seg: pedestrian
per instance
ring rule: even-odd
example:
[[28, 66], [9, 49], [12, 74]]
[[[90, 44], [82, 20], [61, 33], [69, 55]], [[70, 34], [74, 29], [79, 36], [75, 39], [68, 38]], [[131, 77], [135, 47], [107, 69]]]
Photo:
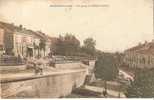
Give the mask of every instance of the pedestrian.
[[49, 66], [51, 66], [55, 68], [56, 67], [55, 64], [55, 59], [53, 57], [49, 59]]
[[21, 55], [19, 54], [18, 53], [17, 62], [19, 63], [23, 62], [22, 61]]
[[103, 90], [103, 96], [106, 97], [107, 95], [107, 91]]

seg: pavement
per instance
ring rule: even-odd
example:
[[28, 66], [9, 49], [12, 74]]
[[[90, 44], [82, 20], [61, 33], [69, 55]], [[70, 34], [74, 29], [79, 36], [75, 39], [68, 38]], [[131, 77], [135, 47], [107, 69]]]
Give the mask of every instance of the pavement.
[[[101, 92], [105, 89], [103, 87], [99, 87], [86, 85], [85, 88], [92, 91], [97, 92], [103, 93]], [[109, 88], [107, 91], [109, 96], [110, 95], [112, 97], [119, 97], [119, 91], [109, 90]], [[126, 98], [126, 97], [123, 92], [120, 92], [120, 98]]]

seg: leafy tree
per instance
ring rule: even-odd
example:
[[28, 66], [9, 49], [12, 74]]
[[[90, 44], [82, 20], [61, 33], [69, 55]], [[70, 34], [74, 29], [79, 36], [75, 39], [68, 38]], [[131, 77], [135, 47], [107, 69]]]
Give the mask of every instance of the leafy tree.
[[96, 78], [100, 78], [100, 79], [104, 80], [105, 87], [105, 91], [107, 94], [107, 81], [110, 81], [116, 78], [118, 74], [118, 69], [116, 65], [116, 62], [113, 56], [113, 55], [106, 53], [103, 54], [98, 57], [98, 59], [95, 64], [95, 74]]
[[84, 52], [90, 55], [94, 56], [95, 52], [96, 41], [92, 38], [88, 38], [84, 40], [84, 44], [82, 48]]
[[135, 75], [134, 81], [132, 83], [130, 87], [128, 87], [126, 94], [127, 97], [134, 98], [150, 98], [154, 97], [154, 69], [143, 69], [138, 71], [137, 71]]
[[117, 52], [114, 54], [114, 58], [115, 56], [117, 66], [119, 66], [119, 67], [123, 64], [123, 60], [124, 56], [122, 53]]
[[55, 52], [56, 50], [56, 54], [65, 55], [70, 55], [68, 56], [72, 55], [76, 55], [78, 53], [80, 46], [80, 42], [74, 35], [70, 34], [66, 34], [65, 36], [59, 36], [58, 42], [57, 40], [55, 47], [56, 45], [55, 49], [56, 48]]

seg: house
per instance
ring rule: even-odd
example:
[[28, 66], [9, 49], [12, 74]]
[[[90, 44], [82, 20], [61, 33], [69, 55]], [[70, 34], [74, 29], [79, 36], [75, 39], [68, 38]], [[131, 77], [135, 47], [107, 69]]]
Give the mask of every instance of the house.
[[14, 45], [12, 41], [13, 41], [13, 34], [14, 28], [12, 24], [8, 24], [6, 23], [0, 22], [1, 36], [2, 36], [1, 39], [2, 37], [1, 41], [3, 45], [3, 52], [4, 50], [5, 54], [12, 55], [13, 53], [13, 47]]
[[47, 56], [50, 51], [51, 42], [49, 37], [44, 33], [40, 31], [38, 31], [36, 32], [25, 28], [24, 29], [22, 25], [16, 26], [15, 25], [2, 22], [0, 22], [0, 35], [4, 37], [1, 37], [0, 42], [1, 43], [0, 46], [4, 48], [5, 54], [9, 55], [11, 54], [16, 56], [20, 55], [24, 57], [42, 57]]
[[4, 29], [0, 28], [0, 57], [3, 53], [4, 51], [3, 47], [4, 49]]
[[129, 49], [124, 52], [125, 56], [124, 57], [124, 63], [130, 67], [135, 68], [154, 68], [154, 41], [150, 41], [152, 42], [145, 42], [144, 44], [140, 44], [134, 47]]

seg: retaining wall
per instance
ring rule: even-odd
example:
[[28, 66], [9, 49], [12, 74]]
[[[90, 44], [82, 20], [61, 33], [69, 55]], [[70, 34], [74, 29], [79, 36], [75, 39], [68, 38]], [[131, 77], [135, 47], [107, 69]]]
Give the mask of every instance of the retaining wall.
[[4, 98], [52, 98], [63, 97], [69, 95], [72, 91], [73, 88], [76, 88], [81, 86], [82, 85], [83, 85], [86, 75], [86, 70], [88, 69], [83, 69], [79, 70], [69, 71], [65, 73], [59, 73], [46, 76], [42, 77], [32, 78], [33, 79], [28, 78], [28, 79], [5, 82], [2, 82], [1, 85], [1, 89], [2, 89], [1, 93], [1, 97]]

